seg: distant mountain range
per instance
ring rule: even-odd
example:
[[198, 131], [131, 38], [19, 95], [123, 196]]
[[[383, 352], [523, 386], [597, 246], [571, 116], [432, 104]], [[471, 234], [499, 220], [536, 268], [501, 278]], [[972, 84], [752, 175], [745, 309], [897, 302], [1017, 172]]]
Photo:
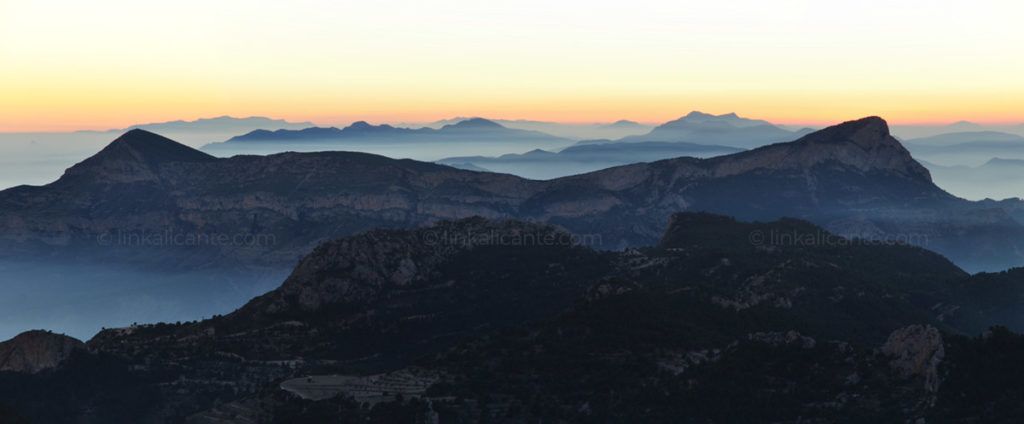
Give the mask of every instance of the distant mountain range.
[[895, 125], [892, 130], [895, 135], [905, 140], [931, 137], [944, 134], [953, 133], [976, 132], [1001, 132], [1014, 134], [1024, 136], [1024, 124], [982, 124], [966, 121], [959, 121], [951, 124], [929, 125]]
[[908, 140], [905, 145], [915, 156], [924, 160], [948, 166], [975, 166], [983, 163], [993, 158], [1024, 159], [1024, 137], [1013, 134], [989, 131], [971, 132], [951, 133], [925, 138]]
[[635, 142], [627, 143], [578, 144], [556, 152], [536, 150], [521, 154], [509, 154], [496, 157], [476, 156], [446, 158], [436, 162], [464, 169], [508, 173], [532, 179], [549, 179], [585, 173], [611, 167], [636, 163], [649, 162], [678, 157], [690, 157], [705, 158], [740, 152], [744, 149], [721, 146], [704, 145], [682, 142]]
[[919, 147], [946, 147], [960, 145], [967, 143], [1015, 143], [1024, 144], [1024, 137], [1015, 134], [993, 131], [975, 131], [971, 132], [958, 132], [946, 133], [929, 137], [911, 139], [904, 141], [908, 146]]
[[241, 153], [275, 153], [283, 151], [310, 151], [349, 150], [388, 153], [394, 157], [409, 157], [402, 152], [421, 159], [426, 155], [442, 155], [439, 149], [458, 151], [462, 149], [485, 152], [527, 151], [538, 148], [560, 148], [571, 144], [571, 140], [560, 138], [539, 132], [507, 128], [493, 121], [480, 118], [471, 118], [437, 128], [403, 128], [386, 125], [374, 125], [361, 121], [343, 128], [329, 127], [315, 127], [298, 130], [280, 130], [274, 131], [258, 130], [234, 137], [224, 142], [206, 145], [201, 150], [221, 156], [228, 156]]
[[[610, 123], [568, 123], [528, 120], [489, 119], [508, 128], [542, 132], [559, 137], [576, 140], [597, 139], [616, 139], [632, 135], [644, 134], [655, 126], [628, 120], [620, 120]], [[457, 117], [424, 124], [404, 123], [395, 126], [414, 128], [419, 127], [439, 128], [453, 124], [473, 118]]]
[[177, 133], [232, 133], [236, 134], [261, 129], [299, 129], [315, 126], [310, 122], [291, 122], [281, 119], [275, 119], [263, 117], [255, 117], [237, 118], [229, 116], [221, 116], [213, 118], [202, 118], [190, 121], [181, 120], [134, 125], [121, 129], [113, 129], [105, 131], [119, 133], [134, 129], [142, 129], [146, 131], [172, 134]]
[[[811, 131], [806, 129], [794, 132], [772, 125], [766, 121], [742, 118], [733, 113], [716, 116], [695, 111], [681, 118], [656, 127], [644, 134], [627, 136], [617, 140], [600, 139], [579, 141], [576, 145], [557, 152], [534, 151], [523, 154], [509, 154], [498, 156], [469, 156], [445, 158], [437, 162], [470, 169], [482, 169], [508, 173], [528, 178], [547, 179], [579, 174], [609, 167], [634, 163], [647, 162], [686, 156], [704, 158], [733, 153], [747, 149], [777, 142], [791, 141]], [[632, 123], [621, 123], [628, 126]]]
[[[680, 211], [711, 211], [747, 219], [804, 218], [845, 236], [904, 240], [940, 252], [968, 270], [1003, 269], [1024, 263], [1020, 202], [968, 202], [950, 195], [933, 184], [927, 170], [911, 158], [880, 118], [868, 118], [823, 129], [794, 141], [707, 159], [681, 158], [617, 167], [571, 177], [536, 182], [509, 175], [465, 171], [442, 165], [345, 152], [292, 153], [219, 159], [142, 130], [131, 130], [95, 156], [69, 169], [57, 182], [41, 187], [19, 187], [0, 192], [0, 252], [6, 255], [54, 256], [119, 261], [158, 261], [165, 266], [210, 267], [253, 264], [286, 266], [324, 240], [379, 227], [410, 227], [442, 219], [474, 216], [520, 218], [554, 223], [576, 234], [593, 236], [591, 243], [605, 249], [649, 244], [658, 239], [670, 215]], [[209, 243], [210, 235], [232, 239], [232, 243]], [[176, 243], [181, 238], [201, 237], [197, 243]]]
[[[854, 417], [874, 421], [943, 421], [951, 416], [969, 422], [1013, 422], [1019, 410], [1017, 391], [1024, 377], [1024, 338], [994, 324], [1023, 328], [1021, 271], [970, 276], [937, 254], [911, 246], [858, 243], [797, 219], [748, 223], [715, 214], [672, 214], [656, 245], [616, 252], [601, 252], [573, 244], [571, 235], [545, 224], [475, 218], [441, 222], [419, 229], [373, 231], [327, 242], [304, 257], [284, 284], [227, 315], [190, 323], [139, 325], [102, 331], [85, 344], [49, 333], [32, 332], [0, 344], [0, 352], [18, 352], [15, 372], [0, 372], [0, 420], [43, 422], [476, 422], [482, 417], [510, 422], [586, 421], [605, 422], [667, 422], [682, 417], [704, 422], [840, 422]], [[802, 243], [753, 243], [757, 235], [786, 235]]]
[[160, 134], [188, 145], [197, 146], [221, 140], [238, 135], [260, 130], [272, 131], [277, 130], [297, 130], [315, 126], [310, 122], [291, 122], [281, 119], [276, 119], [264, 117], [251, 117], [239, 118], [228, 116], [222, 116], [213, 118], [202, 118], [190, 121], [181, 120], [134, 125], [125, 128], [102, 131], [79, 131], [79, 133], [91, 133], [120, 134], [135, 129], [140, 129]]
[[[794, 132], [784, 129], [762, 120], [755, 120], [739, 117], [734, 113], [715, 115], [694, 111], [681, 118], [656, 127], [646, 134], [625, 137], [616, 141], [621, 143], [642, 142], [685, 142], [709, 145], [716, 145], [748, 149], [774, 143], [791, 141], [810, 132], [810, 128]], [[590, 141], [584, 143], [599, 143], [608, 141]]]
[[945, 166], [926, 162], [922, 162], [931, 172], [937, 184], [952, 192], [964, 197], [974, 199], [991, 199], [1024, 198], [1024, 187], [1021, 183], [1024, 179], [1024, 159], [1008, 159], [994, 158], [981, 165], [975, 166]]

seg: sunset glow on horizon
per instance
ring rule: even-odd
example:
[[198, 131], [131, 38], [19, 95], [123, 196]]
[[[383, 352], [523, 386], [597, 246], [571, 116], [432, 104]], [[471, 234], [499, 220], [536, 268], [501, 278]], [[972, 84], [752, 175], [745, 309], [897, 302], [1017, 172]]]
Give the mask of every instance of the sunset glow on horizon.
[[88, 2], [0, 0], [0, 131], [56, 131], [119, 128], [139, 123], [221, 116], [262, 116], [340, 126], [359, 119], [374, 122], [425, 122], [461, 116], [591, 123], [626, 119], [654, 123], [675, 119], [691, 110], [738, 114], [779, 123], [820, 125], [878, 114], [893, 123], [946, 123], [963, 120], [985, 123], [1024, 124], [1024, 31], [1019, 30], [1024, 4], [1010, 1], [902, 1], [868, 1], [849, 7], [810, 1], [712, 3], [636, 1], [627, 3], [526, 1], [497, 5], [468, 1], [296, 2], [183, 1], [163, 3], [120, 0]]

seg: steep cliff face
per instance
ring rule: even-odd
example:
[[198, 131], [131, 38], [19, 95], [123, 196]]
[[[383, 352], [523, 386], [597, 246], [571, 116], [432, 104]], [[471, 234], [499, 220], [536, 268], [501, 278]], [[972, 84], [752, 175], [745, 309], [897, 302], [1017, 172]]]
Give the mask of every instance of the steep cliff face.
[[928, 183], [932, 180], [928, 171], [913, 159], [908, 151], [890, 133], [887, 123], [879, 117], [870, 117], [847, 122], [804, 136], [793, 142], [776, 144], [729, 156], [709, 160], [713, 165], [713, 176], [720, 177], [741, 174], [759, 170], [806, 170], [825, 165], [848, 167], [864, 173], [873, 172], [888, 173]]
[[43, 331], [29, 331], [18, 335], [13, 339], [0, 343], [0, 371], [7, 371], [23, 373], [32, 373], [55, 368], [67, 359], [74, 351], [86, 349], [84, 343], [76, 339], [66, 336]]
[[[90, 259], [105, 254], [107, 260], [144, 261], [155, 256], [178, 266], [219, 266], [223, 264], [288, 266], [323, 241], [375, 228], [408, 228], [442, 220], [473, 216], [541, 220], [587, 237], [594, 247], [614, 249], [656, 242], [673, 212], [708, 211], [750, 219], [803, 218], [846, 235], [863, 237], [862, 229], [880, 237], [899, 236], [908, 229], [927, 239], [927, 246], [950, 256], [971, 269], [1001, 268], [1024, 262], [1017, 245], [1024, 237], [1024, 228], [998, 206], [957, 200], [932, 184], [928, 174], [889, 133], [883, 119], [867, 118], [824, 129], [795, 141], [705, 160], [685, 158], [625, 166], [547, 181], [528, 180], [509, 175], [466, 171], [440, 165], [347, 152], [296, 153], [216, 159], [142, 130], [127, 133], [97, 155], [70, 169], [62, 179], [45, 187], [22, 187], [0, 192], [0, 250], [16, 254], [50, 254], [58, 247]], [[982, 246], [985, 254], [974, 253], [967, 245]]]

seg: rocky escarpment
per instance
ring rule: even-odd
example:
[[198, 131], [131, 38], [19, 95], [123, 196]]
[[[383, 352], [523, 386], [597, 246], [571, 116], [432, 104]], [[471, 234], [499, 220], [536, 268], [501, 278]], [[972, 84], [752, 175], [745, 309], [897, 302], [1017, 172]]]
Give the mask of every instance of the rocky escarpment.
[[847, 122], [806, 135], [793, 142], [776, 144], [718, 159], [711, 159], [713, 176], [721, 177], [746, 173], [756, 170], [803, 170], [822, 165], [845, 166], [861, 172], [878, 172], [894, 174], [924, 182], [931, 182], [929, 171], [913, 159], [910, 154], [890, 132], [887, 123], [879, 117], [870, 117]]
[[915, 325], [895, 330], [881, 348], [882, 353], [893, 358], [889, 364], [899, 375], [905, 378], [914, 376], [921, 377], [924, 381], [924, 389], [933, 393], [938, 391], [941, 380], [938, 369], [945, 356], [945, 351], [941, 334], [938, 329], [930, 326]]
[[73, 352], [85, 349], [85, 343], [68, 336], [38, 330], [22, 333], [8, 341], [0, 342], [0, 371], [5, 371], [25, 373], [32, 373], [55, 368], [67, 359]]

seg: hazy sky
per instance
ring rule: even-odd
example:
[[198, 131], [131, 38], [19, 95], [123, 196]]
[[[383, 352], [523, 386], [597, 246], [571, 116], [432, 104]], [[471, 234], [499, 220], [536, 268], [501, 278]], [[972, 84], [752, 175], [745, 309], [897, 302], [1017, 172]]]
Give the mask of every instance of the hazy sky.
[[787, 123], [825, 123], [867, 115], [880, 115], [898, 123], [964, 120], [1024, 123], [1024, 1], [788, 1], [453, 1], [286, 1], [0, 0], [0, 131], [123, 127], [133, 123], [225, 115], [262, 115], [323, 123], [342, 123], [357, 119], [376, 121], [421, 121], [463, 115], [584, 122], [625, 118], [651, 122], [668, 120], [693, 109], [719, 113], [730, 112]]

